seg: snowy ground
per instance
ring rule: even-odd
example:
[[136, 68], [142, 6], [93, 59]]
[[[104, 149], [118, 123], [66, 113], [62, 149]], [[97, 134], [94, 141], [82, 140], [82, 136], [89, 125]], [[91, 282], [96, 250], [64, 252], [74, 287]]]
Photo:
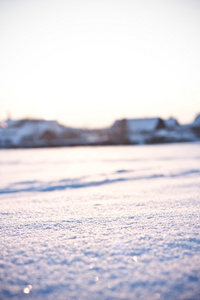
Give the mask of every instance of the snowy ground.
[[182, 144], [154, 146], [44, 149], [30, 150], [4, 150], [0, 152], [1, 179], [0, 194], [0, 299], [186, 299], [200, 299], [200, 220], [199, 216], [200, 200], [200, 144]]

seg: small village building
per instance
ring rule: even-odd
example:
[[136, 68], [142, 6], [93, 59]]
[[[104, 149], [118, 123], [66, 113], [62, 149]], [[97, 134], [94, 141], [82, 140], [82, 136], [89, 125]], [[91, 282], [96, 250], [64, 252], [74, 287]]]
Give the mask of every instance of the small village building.
[[200, 114], [198, 114], [194, 121], [193, 120], [192, 127], [196, 128], [200, 128]]
[[194, 134], [195, 134], [197, 138], [200, 138], [200, 115], [199, 113], [193, 122], [192, 125], [192, 130]]
[[128, 119], [127, 122], [127, 135], [129, 140], [131, 144], [142, 144], [149, 143], [152, 139], [152, 138], [156, 131], [167, 128], [164, 122], [161, 118], [142, 118], [140, 119]]
[[147, 139], [151, 138], [151, 135], [155, 132], [160, 129], [165, 129], [166, 127], [165, 123], [164, 122], [161, 118], [143, 118], [139, 119], [127, 119], [117, 120], [110, 129], [112, 137], [113, 140], [120, 143], [135, 144], [143, 144], [145, 143]]
[[164, 121], [165, 125], [167, 129], [174, 129], [178, 126], [180, 126], [178, 122], [175, 118], [170, 118], [165, 120]]
[[127, 125], [127, 129], [128, 133], [149, 133], [154, 131], [160, 129], [166, 128], [164, 121], [160, 118], [144, 118], [140, 119], [127, 119], [126, 121]]

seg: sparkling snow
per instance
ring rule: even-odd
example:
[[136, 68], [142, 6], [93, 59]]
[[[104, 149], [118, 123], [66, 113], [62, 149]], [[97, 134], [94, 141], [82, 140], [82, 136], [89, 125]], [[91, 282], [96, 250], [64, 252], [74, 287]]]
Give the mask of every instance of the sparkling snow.
[[200, 299], [200, 209], [200, 144], [187, 144], [148, 146], [98, 147], [21, 150], [0, 150], [0, 174], [1, 178], [0, 189], [0, 248], [0, 299], [149, 299]]

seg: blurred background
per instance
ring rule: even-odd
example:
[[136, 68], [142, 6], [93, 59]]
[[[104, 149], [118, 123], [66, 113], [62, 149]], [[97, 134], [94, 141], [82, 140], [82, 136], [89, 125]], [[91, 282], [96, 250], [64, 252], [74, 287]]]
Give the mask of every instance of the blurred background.
[[80, 1], [76, 0], [0, 0], [0, 100], [1, 104], [0, 115], [0, 120], [32, 118], [51, 120], [56, 120], [66, 125], [79, 128], [103, 128], [111, 126], [117, 119], [149, 117], [158, 117], [166, 119], [174, 115], [180, 123], [192, 123], [199, 110], [200, 102], [200, 37], [199, 33], [200, 23], [200, 2], [196, 0], [164, 0], [160, 1], [112, 0], [101, 1], [93, 0]]

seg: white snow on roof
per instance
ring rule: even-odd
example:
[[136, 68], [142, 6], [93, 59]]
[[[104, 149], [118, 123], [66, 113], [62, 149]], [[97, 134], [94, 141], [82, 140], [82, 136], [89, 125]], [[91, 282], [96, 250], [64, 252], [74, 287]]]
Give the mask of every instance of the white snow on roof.
[[164, 124], [165, 124], [167, 128], [173, 128], [179, 125], [178, 124], [178, 123], [176, 119], [174, 118], [170, 118], [166, 120], [164, 120]]
[[200, 127], [200, 114], [198, 115], [197, 116], [194, 121], [192, 125], [195, 127]]
[[40, 121], [36, 122], [32, 121], [28, 121], [24, 123], [20, 130], [23, 135], [30, 134], [35, 134], [39, 135], [43, 134], [46, 130], [49, 130], [59, 134], [62, 131], [59, 124], [55, 121]]
[[17, 121], [13, 120], [9, 120], [8, 122], [7, 120], [7, 128], [4, 129], [1, 135], [1, 141], [9, 139], [13, 145], [18, 145], [23, 138], [27, 136], [37, 137], [37, 138], [41, 136], [46, 130], [52, 131], [56, 134], [58, 134], [62, 133], [63, 129], [59, 124], [57, 121], [36, 120], [21, 120]]
[[159, 122], [159, 118], [145, 118], [143, 119], [128, 119], [127, 122], [127, 130], [130, 132], [150, 132], [155, 130]]

